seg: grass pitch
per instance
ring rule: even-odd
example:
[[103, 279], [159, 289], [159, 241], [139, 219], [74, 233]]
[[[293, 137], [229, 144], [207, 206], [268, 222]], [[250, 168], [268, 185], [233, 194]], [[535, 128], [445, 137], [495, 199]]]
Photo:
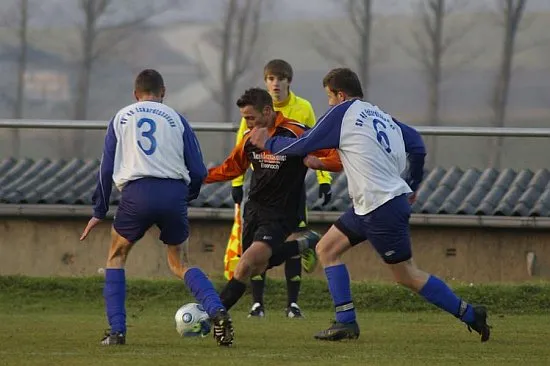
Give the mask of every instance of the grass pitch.
[[333, 343], [316, 341], [312, 337], [315, 332], [328, 326], [333, 316], [331, 312], [312, 305], [302, 308], [307, 318], [300, 320], [285, 318], [282, 304], [273, 304], [267, 307], [267, 317], [263, 319], [247, 319], [246, 310], [251, 298], [247, 295], [232, 313], [236, 335], [234, 348], [219, 348], [212, 338], [181, 338], [175, 331], [173, 316], [181, 301], [172, 296], [162, 297], [129, 298], [127, 306], [128, 334], [126, 346], [112, 347], [99, 346], [99, 341], [106, 327], [101, 292], [91, 296], [49, 289], [43, 292], [24, 293], [29, 286], [18, 285], [4, 286], [0, 292], [0, 365], [240, 365], [268, 366], [273, 365], [528, 365], [550, 365], [550, 316], [542, 312], [531, 314], [491, 313], [489, 319], [494, 328], [490, 342], [480, 344], [478, 335], [469, 333], [465, 326], [449, 315], [438, 311], [385, 312], [359, 308], [359, 320], [362, 332], [359, 340]]
[[54, 306], [44, 309], [12, 311], [0, 315], [0, 365], [174, 365], [178, 364], [193, 365], [404, 365], [546, 365], [550, 364], [550, 348], [548, 344], [550, 333], [550, 317], [541, 315], [528, 315], [496, 316], [490, 320], [494, 326], [492, 340], [482, 345], [476, 336], [468, 332], [464, 326], [448, 315], [430, 312], [408, 313], [360, 313], [361, 335], [359, 340], [333, 343], [315, 341], [312, 336], [315, 332], [327, 326], [332, 314], [328, 312], [307, 312], [305, 320], [285, 319], [282, 309], [269, 309], [265, 319], [248, 319], [244, 310], [233, 313], [236, 335], [234, 347], [229, 349], [217, 347], [212, 338], [180, 338], [174, 329], [173, 318], [174, 308], [161, 305], [146, 309], [128, 319], [129, 326], [126, 347], [101, 347], [99, 342], [105, 322], [101, 307], [78, 304], [74, 309], [65, 308], [57, 311]]

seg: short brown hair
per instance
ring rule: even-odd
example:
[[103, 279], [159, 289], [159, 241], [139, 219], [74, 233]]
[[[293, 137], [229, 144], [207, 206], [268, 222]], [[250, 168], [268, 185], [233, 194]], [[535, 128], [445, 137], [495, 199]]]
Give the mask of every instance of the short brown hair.
[[134, 87], [137, 93], [138, 92], [146, 94], [152, 94], [158, 96], [162, 93], [162, 89], [164, 88], [164, 82], [163, 78], [159, 72], [153, 69], [145, 69], [139, 73], [135, 80], [135, 85]]
[[289, 83], [292, 82], [293, 76], [293, 69], [289, 63], [281, 59], [275, 59], [268, 62], [264, 67], [264, 81], [268, 75], [274, 75], [279, 78], [284, 79], [284, 78], [288, 79]]
[[350, 97], [363, 98], [363, 93], [360, 81], [356, 73], [348, 68], [337, 68], [331, 70], [323, 79], [323, 87], [328, 87], [333, 93], [342, 92]]
[[260, 88], [252, 88], [245, 91], [243, 95], [237, 100], [236, 105], [240, 108], [247, 106], [253, 106], [254, 109], [260, 112], [267, 106], [273, 107], [273, 103], [271, 95], [265, 90]]

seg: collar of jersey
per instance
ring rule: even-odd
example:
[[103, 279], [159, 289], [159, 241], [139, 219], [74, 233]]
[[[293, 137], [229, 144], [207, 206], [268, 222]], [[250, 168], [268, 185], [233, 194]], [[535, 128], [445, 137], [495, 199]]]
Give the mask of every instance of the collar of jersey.
[[285, 123], [287, 120], [282, 113], [277, 111], [276, 114], [275, 123], [274, 121], [274, 126], [269, 129], [269, 132], [271, 136], [273, 135], [277, 127]]
[[295, 94], [291, 91], [289, 91], [289, 96], [284, 101], [280, 102], [274, 102], [273, 104], [275, 108], [282, 108], [288, 105], [289, 104], [293, 103], [293, 101], [295, 98]]

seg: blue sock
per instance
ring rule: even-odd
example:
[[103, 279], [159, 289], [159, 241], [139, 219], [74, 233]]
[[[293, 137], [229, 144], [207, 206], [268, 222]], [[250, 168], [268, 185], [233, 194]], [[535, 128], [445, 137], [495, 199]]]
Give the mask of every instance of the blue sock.
[[184, 274], [184, 281], [186, 285], [190, 290], [194, 296], [201, 304], [210, 317], [214, 316], [218, 310], [225, 309], [216, 290], [203, 272], [198, 268], [191, 268]]
[[428, 301], [433, 304], [460, 319], [466, 323], [474, 322], [474, 316], [473, 307], [462, 300], [441, 280], [435, 276], [431, 275], [428, 280], [419, 293], [422, 296]]
[[117, 332], [126, 333], [126, 317], [125, 300], [126, 294], [125, 269], [115, 269], [107, 268], [105, 271], [105, 285], [103, 291], [103, 295], [105, 300], [105, 304], [108, 321], [112, 332]]
[[328, 281], [328, 285], [336, 311], [336, 321], [342, 323], [353, 323], [356, 319], [356, 315], [351, 296], [350, 279], [346, 266], [343, 264], [334, 266], [326, 267], [325, 272]]

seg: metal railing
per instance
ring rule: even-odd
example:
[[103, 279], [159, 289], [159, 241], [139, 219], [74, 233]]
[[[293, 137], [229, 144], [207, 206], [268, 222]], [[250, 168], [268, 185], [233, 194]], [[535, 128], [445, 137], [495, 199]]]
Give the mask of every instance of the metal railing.
[[[506, 137], [550, 137], [550, 128], [523, 128], [501, 127], [474, 127], [466, 126], [462, 127], [448, 126], [413, 126], [421, 135], [444, 136], [483, 136]], [[42, 129], [74, 129], [105, 130], [108, 125], [107, 121], [58, 120], [33, 120], [29, 119], [25, 120], [3, 119], [0, 122], [0, 128]], [[192, 122], [191, 125], [195, 131], [208, 132], [228, 132], [237, 131], [238, 127], [231, 123], [227, 122]]]
[[[532, 228], [545, 229], [550, 228], [550, 218], [544, 217], [512, 217], [449, 215], [413, 214], [411, 218], [411, 224], [421, 226], [451, 226], [455, 227], [468, 226], [504, 228]], [[550, 128], [469, 127], [431, 126], [413, 126], [421, 135], [446, 136], [529, 137], [550, 137]], [[55, 216], [88, 217], [91, 213], [91, 209], [85, 206], [65, 205], [34, 205], [0, 204], [0, 216], [50, 217]], [[0, 119], [0, 128], [37, 129], [71, 129], [106, 130], [108, 121], [45, 120], [26, 120]], [[190, 208], [189, 217], [197, 219], [210, 219], [233, 220], [233, 209], [197, 208]], [[191, 125], [195, 131], [208, 132], [234, 132], [239, 128], [231, 123], [217, 122], [192, 122]], [[310, 222], [325, 223], [334, 222], [340, 213], [336, 212], [311, 212], [309, 216]]]

